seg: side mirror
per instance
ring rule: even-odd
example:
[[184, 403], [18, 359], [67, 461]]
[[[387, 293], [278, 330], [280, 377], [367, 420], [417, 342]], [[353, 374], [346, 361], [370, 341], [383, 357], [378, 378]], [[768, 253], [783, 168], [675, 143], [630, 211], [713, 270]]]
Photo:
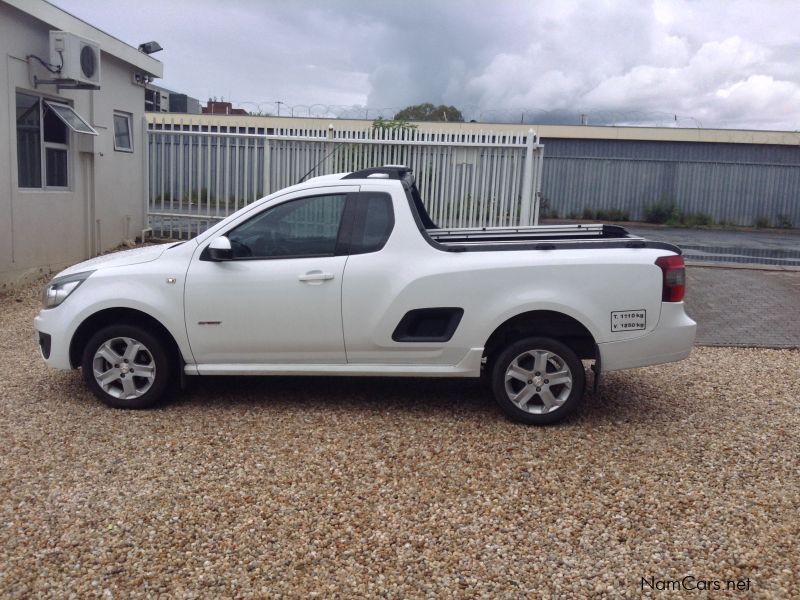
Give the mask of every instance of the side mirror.
[[233, 253], [230, 241], [226, 236], [221, 236], [212, 240], [207, 248], [208, 258], [212, 261], [225, 261], [233, 259]]

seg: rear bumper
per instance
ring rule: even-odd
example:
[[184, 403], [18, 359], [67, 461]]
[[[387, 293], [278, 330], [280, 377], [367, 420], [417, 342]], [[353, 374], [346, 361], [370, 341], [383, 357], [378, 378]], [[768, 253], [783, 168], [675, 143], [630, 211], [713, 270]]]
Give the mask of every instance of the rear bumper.
[[691, 351], [696, 331], [696, 323], [686, 315], [683, 302], [663, 303], [657, 328], [648, 334], [635, 339], [597, 344], [600, 351], [602, 371], [612, 371], [678, 361], [687, 357]]

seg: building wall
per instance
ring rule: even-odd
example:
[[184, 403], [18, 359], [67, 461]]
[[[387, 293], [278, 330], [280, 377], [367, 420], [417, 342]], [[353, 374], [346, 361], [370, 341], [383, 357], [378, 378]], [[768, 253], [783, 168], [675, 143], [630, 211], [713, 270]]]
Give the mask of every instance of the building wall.
[[584, 209], [616, 209], [628, 212], [631, 218], [642, 219], [647, 206], [658, 202], [673, 203], [685, 213], [705, 213], [715, 221], [748, 226], [763, 218], [772, 226], [786, 225], [787, 219], [795, 227], [800, 226], [800, 146], [795, 144], [709, 143], [666, 141], [650, 141], [544, 138], [545, 154], [542, 190], [550, 209], [562, 217], [583, 213]]
[[145, 110], [149, 112], [169, 112], [169, 94], [151, 85], [149, 85], [145, 92]]
[[[139, 236], [144, 226], [144, 207], [146, 168], [146, 142], [144, 134], [144, 89], [131, 83], [132, 69], [123, 62], [112, 56], [103, 55], [103, 88], [94, 93], [93, 122], [99, 134], [95, 141], [94, 166], [96, 219], [100, 220], [97, 247], [101, 252], [116, 246], [122, 242]], [[115, 111], [129, 113], [132, 117], [133, 153], [114, 151], [113, 116]]]
[[[132, 67], [105, 52], [101, 53], [101, 89], [96, 91], [82, 90], [57, 90], [53, 85], [41, 85], [36, 89], [30, 80], [26, 55], [34, 54], [47, 60], [49, 56], [49, 31], [52, 27], [4, 3], [0, 3], [0, 97], [4, 100], [0, 106], [0, 286], [42, 272], [53, 271], [118, 245], [125, 239], [135, 237], [143, 227], [144, 169], [144, 144], [142, 138], [144, 118], [144, 89], [132, 83]], [[99, 136], [93, 137], [69, 132], [69, 189], [65, 191], [20, 189], [17, 184], [16, 91], [66, 101], [98, 131]], [[134, 153], [115, 152], [113, 145], [113, 110], [123, 111], [132, 114]]]
[[198, 99], [190, 97], [186, 94], [170, 93], [169, 96], [169, 111], [174, 113], [201, 114], [201, 108]]

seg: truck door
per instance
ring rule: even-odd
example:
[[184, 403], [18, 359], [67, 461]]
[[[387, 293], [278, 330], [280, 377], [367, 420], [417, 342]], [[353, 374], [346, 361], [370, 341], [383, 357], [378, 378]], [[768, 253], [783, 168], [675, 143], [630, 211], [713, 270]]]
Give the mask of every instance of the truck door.
[[185, 312], [187, 331], [192, 351], [198, 365], [241, 364], [339, 364], [346, 363], [341, 318], [341, 292], [343, 271], [347, 256], [339, 240], [348, 193], [359, 189], [351, 186], [301, 192], [278, 204], [271, 206], [224, 232], [230, 241], [233, 252], [233, 260], [214, 262], [203, 258], [203, 246], [195, 253], [187, 275], [185, 294]]

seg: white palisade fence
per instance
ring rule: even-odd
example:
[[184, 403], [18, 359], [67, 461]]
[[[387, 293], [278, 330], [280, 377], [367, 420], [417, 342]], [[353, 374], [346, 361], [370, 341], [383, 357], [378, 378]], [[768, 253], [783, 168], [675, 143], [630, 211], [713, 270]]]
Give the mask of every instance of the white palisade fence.
[[149, 158], [146, 206], [150, 228], [154, 237], [191, 238], [245, 205], [295, 183], [313, 169], [309, 177], [392, 164], [407, 165], [413, 169], [420, 192], [433, 221], [443, 228], [532, 225], [538, 223], [538, 200], [540, 195], [543, 149], [532, 129], [525, 133], [501, 131], [446, 131], [420, 128], [403, 130], [362, 127], [338, 128], [335, 120], [316, 127], [254, 126], [255, 118], [247, 118], [248, 125], [233, 124], [230, 118], [205, 117], [199, 122], [186, 122], [186, 115], [158, 115], [157, 119], [148, 117], [147, 139]]

